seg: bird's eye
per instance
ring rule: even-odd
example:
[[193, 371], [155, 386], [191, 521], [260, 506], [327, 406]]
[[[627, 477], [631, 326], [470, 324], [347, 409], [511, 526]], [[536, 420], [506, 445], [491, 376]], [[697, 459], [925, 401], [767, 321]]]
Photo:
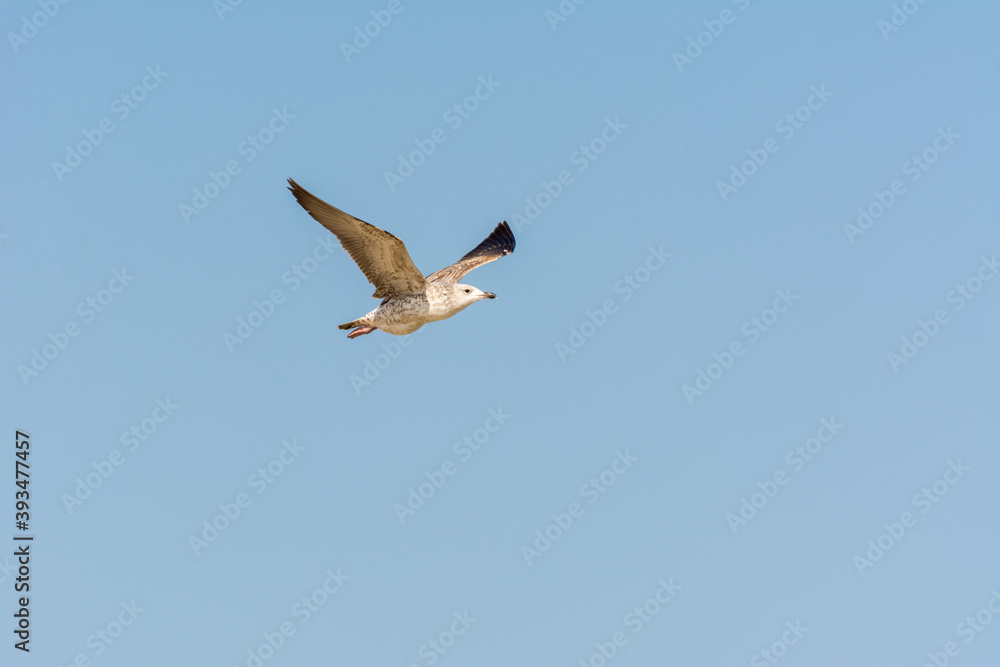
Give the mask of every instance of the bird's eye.
[[465, 293], [470, 293], [471, 290], [469, 289], [464, 289]]

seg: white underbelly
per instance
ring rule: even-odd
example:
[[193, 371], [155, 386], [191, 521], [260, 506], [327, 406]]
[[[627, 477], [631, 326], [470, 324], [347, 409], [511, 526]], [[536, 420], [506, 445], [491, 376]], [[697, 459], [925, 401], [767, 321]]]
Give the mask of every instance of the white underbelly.
[[404, 322], [378, 325], [378, 329], [389, 334], [402, 336], [413, 332], [420, 328], [425, 322], [419, 321], [413, 321], [409, 322]]
[[459, 311], [449, 310], [445, 304], [431, 302], [425, 297], [419, 297], [414, 299], [406, 299], [398, 301], [392, 301], [382, 305], [373, 312], [375, 326], [382, 331], [395, 335], [404, 335], [414, 332], [426, 323], [442, 320], [452, 316]]

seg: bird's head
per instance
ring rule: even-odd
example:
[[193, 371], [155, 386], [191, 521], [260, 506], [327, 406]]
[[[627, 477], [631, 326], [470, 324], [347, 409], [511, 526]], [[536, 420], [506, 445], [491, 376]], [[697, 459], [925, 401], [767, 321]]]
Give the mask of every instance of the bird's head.
[[453, 288], [455, 297], [462, 308], [466, 307], [476, 301], [483, 299], [495, 299], [498, 297], [493, 293], [489, 292], [485, 292], [471, 285], [460, 284], [456, 283]]

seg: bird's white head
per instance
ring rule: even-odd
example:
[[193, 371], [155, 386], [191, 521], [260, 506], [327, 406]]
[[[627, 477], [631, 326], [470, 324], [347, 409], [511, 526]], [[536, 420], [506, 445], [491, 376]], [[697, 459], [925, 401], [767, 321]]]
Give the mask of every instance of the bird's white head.
[[464, 308], [476, 301], [483, 299], [495, 299], [498, 297], [493, 293], [489, 292], [485, 292], [471, 285], [460, 284], [456, 283], [453, 287], [453, 292], [454, 296], [461, 308]]

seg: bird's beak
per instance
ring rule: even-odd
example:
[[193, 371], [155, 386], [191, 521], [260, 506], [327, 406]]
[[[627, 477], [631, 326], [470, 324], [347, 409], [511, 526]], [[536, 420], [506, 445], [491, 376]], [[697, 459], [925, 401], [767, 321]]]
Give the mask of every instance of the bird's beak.
[[489, 292], [485, 292], [483, 298], [496, 299], [498, 298], [496, 294]]

